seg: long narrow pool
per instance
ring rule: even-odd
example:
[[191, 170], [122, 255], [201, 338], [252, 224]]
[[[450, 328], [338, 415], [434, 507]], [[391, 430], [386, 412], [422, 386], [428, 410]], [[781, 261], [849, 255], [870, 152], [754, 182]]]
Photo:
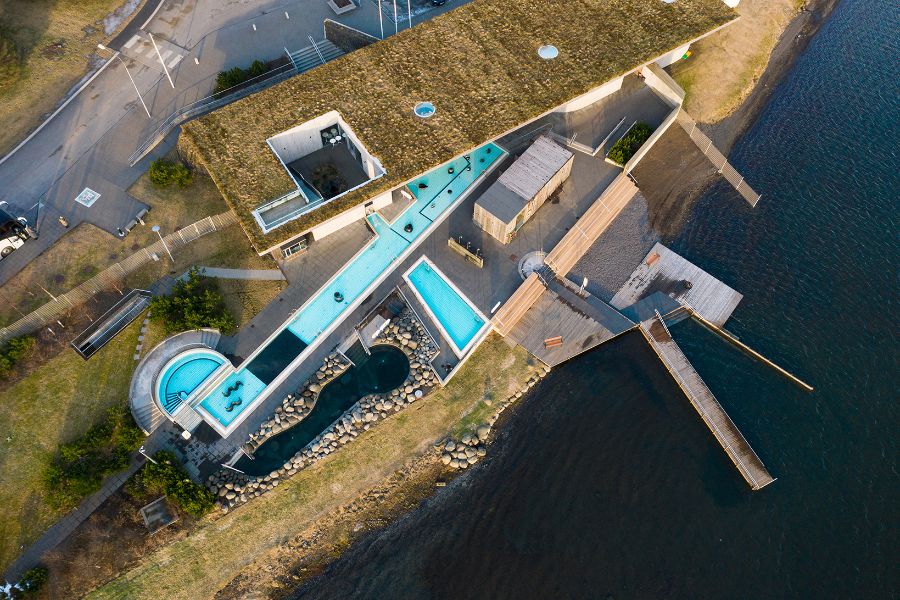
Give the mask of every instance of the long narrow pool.
[[[359, 298], [370, 289], [383, 274], [391, 268], [402, 254], [425, 233], [429, 226], [460, 200], [480, 177], [493, 168], [507, 152], [492, 142], [414, 180], [408, 186], [415, 199], [391, 224], [377, 214], [368, 215], [367, 220], [376, 235], [369, 243], [283, 325], [280, 333], [252, 355], [244, 365], [212, 391], [199, 405], [224, 428], [231, 426], [281, 372], [338, 319]], [[274, 359], [265, 361], [264, 367], [258, 362], [272, 344], [284, 345], [284, 350], [272, 354]]]

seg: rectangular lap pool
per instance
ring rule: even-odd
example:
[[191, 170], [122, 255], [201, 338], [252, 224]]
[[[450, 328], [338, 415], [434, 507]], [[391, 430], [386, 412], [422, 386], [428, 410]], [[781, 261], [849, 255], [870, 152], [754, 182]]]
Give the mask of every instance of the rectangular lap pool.
[[425, 308], [431, 318], [440, 329], [442, 334], [450, 343], [454, 351], [460, 358], [469, 350], [481, 333], [489, 327], [489, 321], [433, 263], [424, 256], [403, 276]]

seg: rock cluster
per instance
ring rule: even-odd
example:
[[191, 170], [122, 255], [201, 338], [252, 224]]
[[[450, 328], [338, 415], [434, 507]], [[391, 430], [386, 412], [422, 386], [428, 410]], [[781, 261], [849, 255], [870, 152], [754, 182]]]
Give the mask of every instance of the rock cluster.
[[[365, 396], [341, 415], [334, 423], [276, 470], [264, 477], [254, 478], [228, 470], [218, 471], [208, 479], [207, 486], [216, 496], [219, 507], [227, 511], [276, 487], [280, 482], [353, 440], [377, 422], [423, 398], [440, 384], [429, 362], [438, 354], [436, 346], [410, 310], [406, 309], [381, 332], [372, 344], [389, 344], [400, 348], [410, 361], [410, 372], [403, 384], [390, 392]], [[332, 354], [296, 395], [289, 395], [275, 413], [245, 445], [245, 449], [252, 451], [266, 439], [300, 421], [313, 408], [322, 388], [351, 366], [340, 354]]]
[[496, 412], [489, 418], [487, 422], [480, 425], [471, 432], [466, 432], [457, 440], [450, 438], [441, 445], [441, 463], [455, 469], [464, 469], [474, 464], [486, 455], [486, 444], [490, 436], [491, 429], [505, 409], [521, 398], [526, 391], [535, 385], [550, 371], [545, 367], [528, 379], [523, 389], [517, 391], [500, 403]]

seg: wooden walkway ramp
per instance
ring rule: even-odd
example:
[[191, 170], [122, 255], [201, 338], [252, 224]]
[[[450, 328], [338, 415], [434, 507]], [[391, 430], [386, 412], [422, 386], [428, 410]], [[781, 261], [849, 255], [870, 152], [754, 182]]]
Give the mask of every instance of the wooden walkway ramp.
[[708, 158], [724, 177], [751, 206], [755, 207], [761, 196], [748, 185], [744, 179], [728, 161], [726, 157], [714, 146], [712, 140], [699, 129], [691, 116], [682, 109], [678, 113], [676, 117], [677, 121], [701, 151]]
[[675, 342], [661, 319], [657, 316], [640, 323], [641, 331], [668, 370], [742, 475], [753, 490], [759, 490], [774, 481], [762, 462], [747, 441], [708, 388]]

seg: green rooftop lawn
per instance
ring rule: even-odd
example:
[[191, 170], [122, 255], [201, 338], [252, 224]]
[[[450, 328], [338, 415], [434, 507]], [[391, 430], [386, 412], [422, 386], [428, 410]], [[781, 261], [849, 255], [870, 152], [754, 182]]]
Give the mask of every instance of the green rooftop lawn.
[[[261, 252], [375, 195], [391, 189], [582, 94], [734, 19], [737, 15], [720, 0], [681, 0], [672, 4], [643, 0], [570, 0], [562, 3], [539, 0], [474, 0], [468, 4], [204, 116], [184, 126], [180, 142], [182, 153], [205, 167]], [[334, 109], [338, 111], [387, 172], [386, 176], [264, 235], [250, 210], [295, 188], [294, 183], [266, 143], [266, 139]], [[434, 102], [438, 112], [428, 120], [415, 117], [411, 109], [420, 99]], [[549, 41], [559, 48], [559, 57], [549, 62], [537, 57], [536, 48]]]

